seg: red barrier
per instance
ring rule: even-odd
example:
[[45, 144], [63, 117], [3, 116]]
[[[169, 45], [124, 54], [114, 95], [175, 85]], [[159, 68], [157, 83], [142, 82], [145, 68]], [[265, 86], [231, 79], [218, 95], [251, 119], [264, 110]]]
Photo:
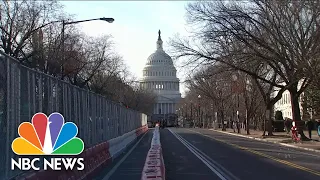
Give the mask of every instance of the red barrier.
[[146, 125], [144, 126], [143, 126], [137, 129], [136, 132], [136, 136], [138, 137], [142, 134], [146, 132], [148, 130], [148, 126]]
[[[16, 179], [21, 180], [49, 180], [53, 179], [58, 180], [89, 180], [93, 179], [97, 172], [98, 172], [104, 167], [108, 166], [112, 162], [112, 158], [109, 151], [109, 142], [104, 142], [89, 148], [83, 151], [78, 157], [84, 158], [85, 169], [82, 171], [80, 171], [75, 168], [71, 171], [72, 170], [64, 170], [58, 171], [48, 170], [44, 171], [42, 170], [37, 172], [33, 172], [29, 174], [21, 176]], [[148, 126], [144, 126], [139, 128], [135, 131], [137, 137], [144, 133], [148, 130]]]
[[[158, 138], [159, 134], [154, 134], [150, 150], [148, 152], [146, 159], [144, 168], [143, 168], [141, 180], [165, 180], [165, 169], [161, 146], [160, 142]], [[158, 129], [154, 130], [158, 132], [155, 133], [159, 133]]]

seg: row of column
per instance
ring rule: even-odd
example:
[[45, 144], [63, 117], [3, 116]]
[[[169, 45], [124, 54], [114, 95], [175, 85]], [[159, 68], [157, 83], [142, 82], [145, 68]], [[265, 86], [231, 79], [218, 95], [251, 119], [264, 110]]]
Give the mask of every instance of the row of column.
[[175, 112], [176, 108], [175, 110], [176, 106], [175, 108], [176, 105], [173, 103], [156, 103], [154, 106], [154, 112], [152, 113], [157, 114], [162, 114], [177, 113]]
[[176, 76], [176, 72], [174, 71], [164, 71], [166, 72], [158, 71], [154, 71], [156, 72], [150, 71], [144, 71], [143, 74], [145, 76]]
[[145, 89], [164, 90], [179, 90], [179, 82], [160, 82], [156, 81], [154, 82], [142, 82], [141, 81], [140, 86]]

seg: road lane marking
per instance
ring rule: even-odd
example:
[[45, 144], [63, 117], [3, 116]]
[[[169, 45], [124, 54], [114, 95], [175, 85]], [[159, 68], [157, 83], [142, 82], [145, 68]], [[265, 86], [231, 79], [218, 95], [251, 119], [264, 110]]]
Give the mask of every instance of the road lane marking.
[[172, 133], [171, 129], [168, 129], [181, 143], [187, 147], [190, 151], [191, 152], [199, 159], [213, 172], [221, 179], [223, 180], [227, 180], [223, 175], [210, 165], [209, 164], [202, 156], [195, 151], [187, 144], [182, 140], [173, 132]]
[[223, 140], [217, 139], [211, 136], [203, 134], [202, 133], [187, 129], [189, 130], [187, 131], [191, 131], [207, 137], [214, 140], [230, 145], [239, 149], [241, 149], [252, 153], [278, 162], [284, 164], [288, 165], [288, 166], [296, 168], [313, 174], [319, 176], [320, 176], [320, 172], [318, 172], [314, 170], [298, 165], [284, 160], [279, 159], [269, 155], [253, 150], [246, 147], [241, 146], [231, 143], [228, 142]]
[[[317, 150], [306, 148], [301, 147], [288, 144], [284, 143], [280, 143], [272, 141], [269, 141], [264, 139], [256, 138], [249, 136], [248, 136], [237, 134], [221, 131], [210, 129], [209, 130], [211, 131], [223, 134], [226, 134], [234, 137], [234, 136], [242, 138], [250, 139], [250, 140], [259, 141], [261, 143], [268, 144], [272, 143], [279, 146], [280, 145], [285, 147], [282, 148], [291, 148], [291, 151], [299, 152], [301, 154], [305, 154], [309, 156], [318, 157], [320, 157], [320, 153], [319, 155], [320, 150]], [[317, 153], [319, 154], [312, 154], [309, 152], [302, 152], [297, 150], [312, 151]], [[247, 141], [249, 142], [251, 141]]]
[[[174, 132], [170, 129], [167, 129], [184, 145], [200, 160], [213, 172], [222, 180], [230, 180], [234, 179], [235, 180], [239, 180], [239, 178], [235, 177], [235, 176], [220, 165], [207, 156], [207, 155], [197, 148], [190, 143], [178, 134]], [[221, 171], [224, 170], [225, 172]], [[218, 166], [220, 167], [217, 167]]]
[[229, 171], [222, 166], [217, 162], [215, 161], [199, 149], [191, 143], [189, 142], [178, 134], [177, 135], [193, 148], [195, 150], [205, 158], [209, 163], [210, 164], [215, 167], [222, 170], [222, 172], [223, 172], [229, 176], [227, 179], [230, 180], [230, 179], [239, 180], [239, 178], [238, 178]]
[[[118, 168], [126, 159], [132, 152], [144, 137], [148, 132], [148, 130], [138, 141], [129, 151], [116, 165], [112, 168], [102, 180], [109, 180], [109, 179], [114, 173]], [[141, 171], [142, 173], [142, 170]]]

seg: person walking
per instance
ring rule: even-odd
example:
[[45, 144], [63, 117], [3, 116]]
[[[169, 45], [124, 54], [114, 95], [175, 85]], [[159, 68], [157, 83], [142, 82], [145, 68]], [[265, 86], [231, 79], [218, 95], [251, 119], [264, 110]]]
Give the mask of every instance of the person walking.
[[236, 132], [236, 121], [232, 121], [232, 125], [234, 133]]
[[287, 133], [288, 134], [289, 134], [291, 127], [290, 129], [290, 124], [291, 124], [288, 118], [286, 118], [284, 122], [285, 129]]
[[320, 138], [320, 120], [318, 120], [318, 125], [317, 129], [319, 138]]
[[307, 124], [306, 124], [308, 131], [309, 137], [311, 140], [312, 136], [312, 131], [314, 127], [313, 121], [311, 120], [307, 121]]

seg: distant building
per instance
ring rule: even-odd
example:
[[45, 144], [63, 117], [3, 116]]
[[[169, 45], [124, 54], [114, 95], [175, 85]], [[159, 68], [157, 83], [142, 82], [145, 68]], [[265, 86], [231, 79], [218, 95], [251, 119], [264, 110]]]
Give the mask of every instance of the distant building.
[[[293, 113], [292, 113], [291, 98], [290, 93], [287, 89], [282, 95], [281, 99], [276, 103], [274, 105], [274, 114], [277, 111], [281, 111], [283, 115], [283, 118], [288, 118], [293, 119]], [[303, 115], [302, 100], [303, 94], [303, 92], [300, 96], [299, 100], [300, 108], [301, 118]], [[275, 89], [273, 96], [274, 97], [276, 96], [279, 90]], [[300, 81], [298, 84], [298, 90], [300, 87], [302, 82]]]
[[140, 81], [140, 88], [146, 89], [153, 90], [156, 95], [157, 93], [157, 98], [156, 102], [153, 106], [153, 118], [160, 119], [164, 119], [166, 115], [172, 114], [176, 114], [177, 104], [181, 98], [181, 94], [179, 91], [179, 80], [176, 75], [177, 70], [174, 66], [171, 58], [163, 49], [163, 42], [161, 38], [161, 33], [159, 29], [158, 35], [158, 39], [156, 44], [157, 50], [148, 57], [147, 62], [143, 70], [143, 77]]

